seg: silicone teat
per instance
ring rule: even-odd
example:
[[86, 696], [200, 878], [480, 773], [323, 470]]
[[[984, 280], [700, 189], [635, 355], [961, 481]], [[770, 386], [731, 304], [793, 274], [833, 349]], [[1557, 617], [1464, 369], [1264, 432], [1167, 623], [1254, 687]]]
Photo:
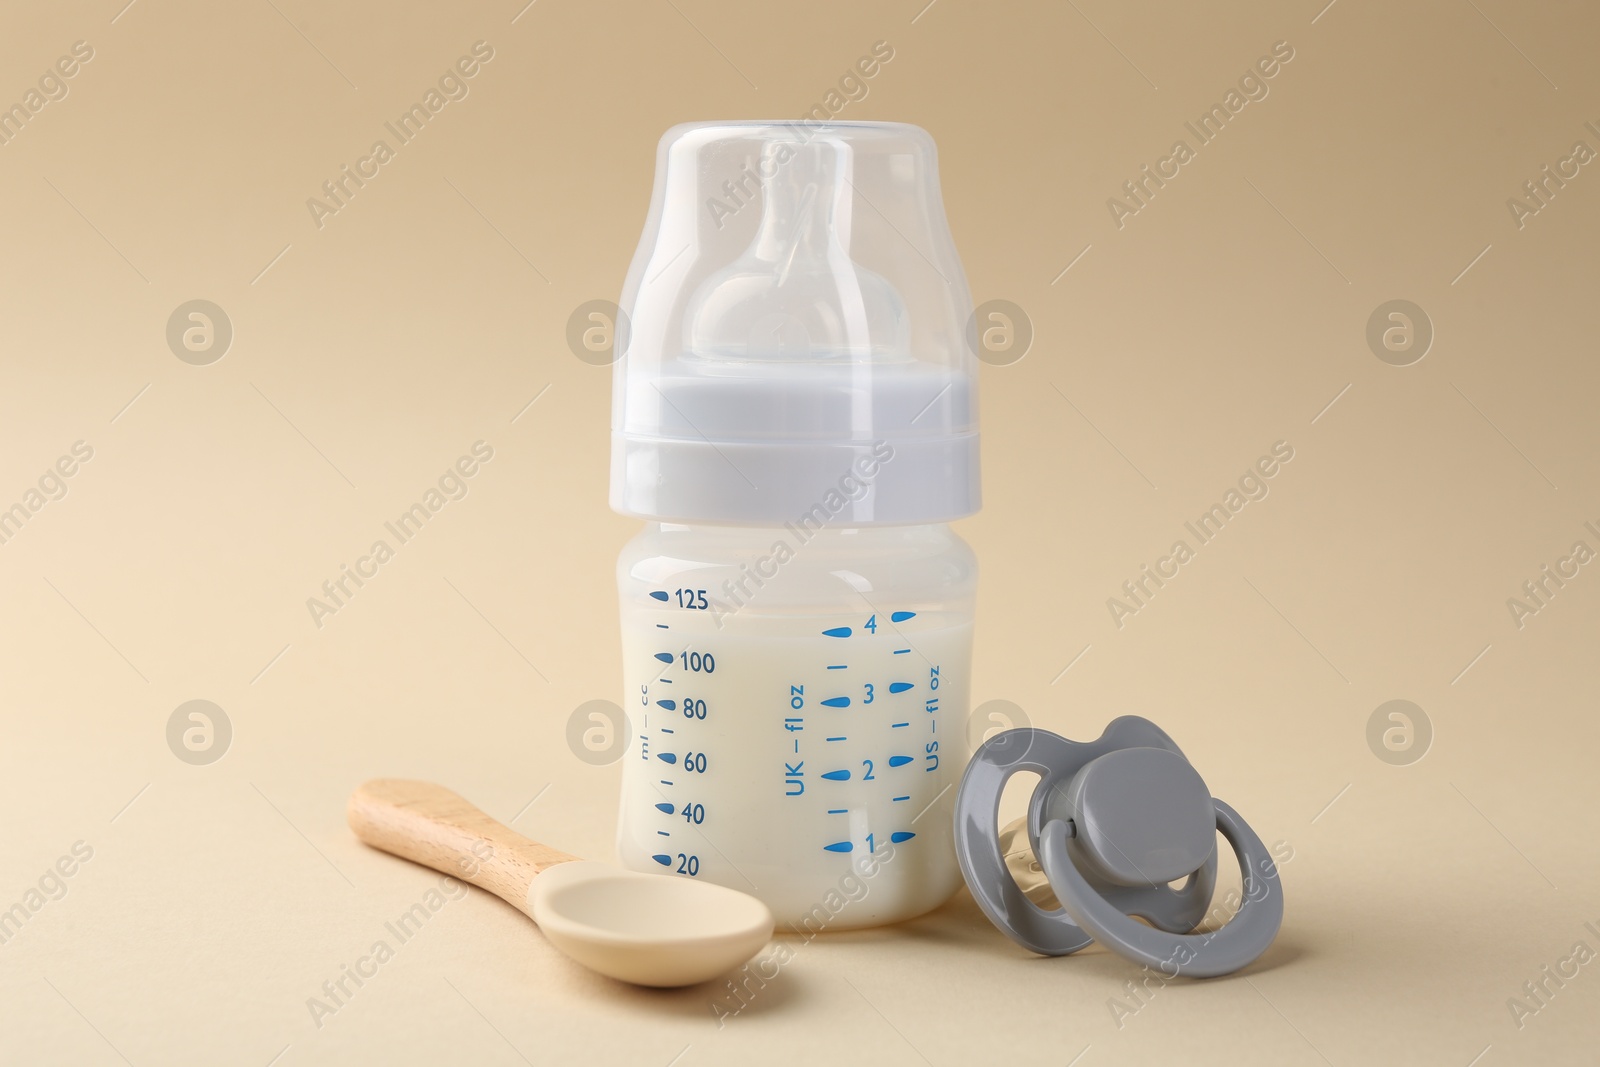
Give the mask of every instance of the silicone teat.
[[686, 318], [689, 355], [705, 359], [765, 362], [909, 360], [910, 355], [904, 302], [884, 277], [853, 261], [848, 252], [853, 222], [852, 149], [841, 141], [771, 141], [762, 147], [761, 173], [773, 175], [763, 185], [762, 216], [754, 240], [737, 260], [709, 277], [692, 297]]

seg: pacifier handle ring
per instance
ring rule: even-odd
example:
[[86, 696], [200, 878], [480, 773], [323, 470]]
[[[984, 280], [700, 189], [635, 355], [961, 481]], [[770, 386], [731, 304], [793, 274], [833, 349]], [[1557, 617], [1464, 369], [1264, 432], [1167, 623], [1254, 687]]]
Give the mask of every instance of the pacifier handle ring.
[[[1067, 955], [1088, 946], [1093, 938], [1060, 907], [1048, 912], [1029, 900], [1007, 870], [996, 830], [1001, 796], [1007, 781], [1015, 774], [1026, 770], [1046, 777], [1071, 751], [1072, 742], [1043, 730], [1017, 728], [996, 736], [978, 749], [965, 770], [957, 795], [954, 830], [957, 857], [965, 880], [977, 903], [994, 925], [1027, 949], [1046, 956]], [[1001, 747], [1008, 744], [1022, 748], [1019, 755]]]
[[1084, 930], [1108, 947], [1169, 977], [1212, 977], [1236, 971], [1255, 961], [1270, 945], [1283, 921], [1283, 893], [1276, 867], [1261, 840], [1230, 806], [1212, 797], [1218, 829], [1233, 847], [1243, 880], [1243, 900], [1237, 914], [1219, 930], [1203, 934], [1170, 934], [1142, 925], [1116, 908], [1093, 888], [1074, 864], [1067, 848], [1072, 829], [1064, 820], [1050, 819], [1040, 835], [1039, 861], [1063, 907]]

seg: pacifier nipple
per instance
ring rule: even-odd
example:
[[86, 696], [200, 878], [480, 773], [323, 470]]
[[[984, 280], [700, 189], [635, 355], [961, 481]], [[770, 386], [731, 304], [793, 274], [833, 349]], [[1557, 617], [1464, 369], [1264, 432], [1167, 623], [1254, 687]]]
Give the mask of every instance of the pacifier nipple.
[[[1276, 868], [1260, 839], [1227, 804], [1212, 798], [1203, 780], [1168, 736], [1148, 720], [1128, 715], [1113, 721], [1098, 740], [1079, 744], [1043, 730], [1013, 730], [994, 736], [973, 755], [957, 794], [955, 834], [958, 858], [970, 890], [993, 923], [1025, 947], [1045, 955], [1067, 955], [1094, 941], [1169, 976], [1211, 977], [1248, 966], [1268, 948], [1282, 923], [1283, 899]], [[1016, 845], [1017, 830], [996, 831], [997, 810], [1006, 781], [1019, 770], [1041, 775], [1030, 801], [1026, 828], [1039, 868], [1061, 906], [1048, 912], [1038, 905], [1044, 894]], [[1191, 935], [1210, 907], [1217, 865], [1216, 833], [1220, 831], [1235, 851], [1243, 880], [1243, 901], [1235, 917], [1216, 931]]]
[[1030, 842], [1026, 817], [1020, 817], [1011, 821], [1000, 830], [999, 843], [1006, 871], [1028, 900], [1046, 910], [1059, 909], [1059, 904]]

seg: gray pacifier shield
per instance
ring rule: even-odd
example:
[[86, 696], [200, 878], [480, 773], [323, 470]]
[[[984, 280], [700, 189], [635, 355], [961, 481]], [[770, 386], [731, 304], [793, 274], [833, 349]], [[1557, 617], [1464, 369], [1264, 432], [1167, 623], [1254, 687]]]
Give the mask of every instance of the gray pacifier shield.
[[[1036, 854], [1041, 856], [1039, 836], [1048, 821], [1072, 817], [1073, 779], [1093, 760], [1124, 749], [1160, 749], [1187, 764], [1176, 744], [1155, 723], [1133, 715], [1113, 720], [1098, 740], [1078, 743], [1040, 729], [1015, 729], [997, 735], [978, 748], [967, 768], [958, 791], [955, 818], [956, 852], [968, 887], [991, 922], [1026, 948], [1044, 955], [1064, 955], [1086, 947], [1094, 938], [1063, 908], [1045, 912], [1026, 897], [1008, 872], [999, 841], [998, 808], [1006, 782], [1015, 772], [1030, 771], [1041, 776], [1029, 806], [1029, 837]], [[1081, 878], [1121, 914], [1141, 916], [1163, 931], [1182, 933], [1193, 929], [1204, 916], [1214, 890], [1217, 861], [1213, 832], [1208, 831], [1206, 850], [1200, 862], [1156, 884], [1119, 884], [1141, 861], [1163, 871], [1179, 860], [1180, 853], [1164, 853], [1158, 841], [1155, 856], [1141, 854], [1088, 866]], [[1121, 792], [1114, 765], [1104, 779], [1096, 772], [1079, 791], [1089, 788], [1095, 812], [1103, 807], [1094, 797], [1103, 797], [1107, 813]], [[1185, 874], [1191, 875], [1178, 890], [1164, 884]], [[1102, 843], [1099, 852], [1116, 857], [1114, 848]], [[1184, 862], [1197, 850], [1192, 846], [1181, 854]]]

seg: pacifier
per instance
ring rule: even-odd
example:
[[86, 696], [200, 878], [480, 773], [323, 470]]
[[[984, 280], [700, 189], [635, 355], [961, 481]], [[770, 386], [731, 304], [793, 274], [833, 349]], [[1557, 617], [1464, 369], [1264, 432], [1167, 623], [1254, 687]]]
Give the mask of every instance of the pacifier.
[[[1019, 944], [1042, 955], [1070, 955], [1094, 941], [1168, 976], [1211, 977], [1244, 968], [1267, 950], [1282, 923], [1283, 895], [1275, 864], [1261, 840], [1230, 806], [1214, 797], [1173, 740], [1152, 722], [1134, 715], [1114, 719], [1097, 740], [1077, 743], [1045, 730], [1022, 728], [1001, 732], [980, 746], [967, 767], [956, 798], [955, 849], [967, 885], [989, 920]], [[1020, 869], [1018, 842], [1002, 839], [997, 813], [1006, 781], [1020, 770], [1042, 777], [1030, 798], [1026, 823], [1028, 843], [1060, 907], [1047, 911], [1034, 901], [1043, 895], [1036, 880], [1025, 890], [1012, 873]], [[1235, 916], [1215, 931], [1192, 933], [1210, 909], [1218, 862], [1216, 835], [1219, 830], [1235, 852], [1243, 880], [1242, 901]]]

